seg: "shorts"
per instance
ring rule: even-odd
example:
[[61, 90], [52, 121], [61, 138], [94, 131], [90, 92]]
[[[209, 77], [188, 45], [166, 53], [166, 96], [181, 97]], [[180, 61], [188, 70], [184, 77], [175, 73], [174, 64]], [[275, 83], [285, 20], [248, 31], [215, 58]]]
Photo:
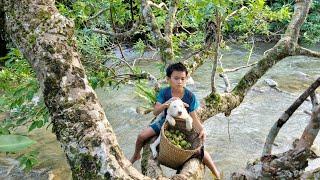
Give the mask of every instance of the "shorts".
[[150, 125], [150, 126], [158, 136], [160, 133], [161, 128], [165, 121], [165, 118], [161, 118], [161, 119], [156, 121], [151, 124]]

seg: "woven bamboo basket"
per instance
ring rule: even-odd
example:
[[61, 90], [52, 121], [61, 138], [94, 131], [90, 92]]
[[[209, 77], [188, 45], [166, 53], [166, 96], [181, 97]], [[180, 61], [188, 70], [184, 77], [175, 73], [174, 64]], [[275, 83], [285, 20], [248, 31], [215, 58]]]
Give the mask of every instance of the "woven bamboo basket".
[[[176, 169], [177, 169], [190, 158], [194, 154], [199, 152], [202, 145], [202, 140], [198, 137], [200, 128], [198, 127], [193, 123], [193, 127], [191, 131], [186, 131], [185, 121], [181, 119], [175, 119], [177, 124], [173, 127], [171, 127], [167, 121], [164, 124], [161, 129], [161, 137], [159, 149], [159, 154], [158, 159], [159, 163], [171, 168]], [[183, 132], [186, 136], [187, 142], [188, 140], [191, 144], [191, 150], [187, 150], [181, 149], [177, 147], [169, 141], [169, 139], [165, 136], [164, 131], [169, 129], [173, 129], [175, 130], [177, 129]]]

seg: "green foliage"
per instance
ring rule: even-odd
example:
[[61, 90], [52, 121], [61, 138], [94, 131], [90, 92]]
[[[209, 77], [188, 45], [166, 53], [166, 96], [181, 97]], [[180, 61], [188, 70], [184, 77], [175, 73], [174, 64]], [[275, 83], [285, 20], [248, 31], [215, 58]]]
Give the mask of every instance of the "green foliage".
[[136, 51], [134, 52], [138, 52], [140, 56], [143, 56], [144, 52], [145, 52], [146, 46], [143, 41], [139, 38], [139, 40], [134, 44], [133, 49]]
[[153, 107], [156, 102], [156, 92], [153, 88], [146, 85], [146, 83], [140, 82], [141, 83], [136, 83], [136, 91], [135, 91], [137, 95], [146, 101], [147, 101], [148, 106], [147, 108]]
[[303, 36], [302, 40], [304, 43], [313, 44], [320, 42], [320, 1], [313, 1], [313, 3], [310, 10], [309, 15], [301, 28], [302, 33], [301, 35]]
[[0, 106], [1, 112], [9, 112], [5, 120], [1, 121], [0, 126], [0, 134], [10, 134], [15, 129], [20, 126], [30, 125], [29, 129], [30, 131], [36, 127], [40, 128], [45, 125], [48, 121], [49, 117], [48, 112], [46, 108], [42, 99], [37, 94], [39, 90], [39, 86], [35, 78], [35, 75], [31, 68], [18, 49], [11, 49], [7, 55], [5, 61], [5, 66], [0, 72], [0, 90], [2, 93], [0, 97]]
[[259, 34], [268, 35], [270, 34], [271, 26], [270, 27], [271, 22], [287, 22], [291, 16], [291, 12], [289, 6], [287, 5], [282, 6], [281, 8], [276, 10], [272, 10], [269, 6], [265, 5], [265, 0], [251, 0], [246, 3], [246, 8], [244, 8], [233, 16], [232, 20], [230, 20], [223, 30], [227, 33], [230, 32], [237, 32], [243, 35], [244, 39], [255, 34]]
[[30, 152], [25, 154], [18, 158], [20, 165], [20, 167], [24, 170], [28, 172], [29, 171], [36, 165], [38, 164], [37, 155], [38, 157], [39, 152], [37, 151], [32, 151]]
[[32, 140], [25, 136], [19, 135], [0, 135], [0, 152], [17, 152], [22, 150], [26, 148], [35, 143], [36, 142]]

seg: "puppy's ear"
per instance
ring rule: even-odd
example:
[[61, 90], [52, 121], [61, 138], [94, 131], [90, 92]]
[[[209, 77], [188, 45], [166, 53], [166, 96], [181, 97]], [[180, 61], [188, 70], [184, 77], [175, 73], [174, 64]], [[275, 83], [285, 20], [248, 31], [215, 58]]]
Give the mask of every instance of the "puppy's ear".
[[183, 103], [185, 107], [189, 107], [190, 106], [186, 103]]

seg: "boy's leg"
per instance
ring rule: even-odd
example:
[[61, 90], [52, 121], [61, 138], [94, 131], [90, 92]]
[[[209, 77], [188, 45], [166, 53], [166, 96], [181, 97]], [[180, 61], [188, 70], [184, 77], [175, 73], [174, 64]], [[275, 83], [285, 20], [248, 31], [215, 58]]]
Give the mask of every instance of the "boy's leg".
[[138, 136], [136, 141], [135, 150], [134, 154], [133, 155], [130, 160], [130, 161], [132, 164], [136, 161], [140, 159], [141, 157], [140, 153], [145, 141], [150, 138], [156, 135], [156, 132], [150, 127], [148, 127], [142, 131]]
[[212, 174], [216, 176], [217, 179], [221, 179], [220, 174], [220, 173], [214, 163], [210, 155], [207, 151], [204, 151], [203, 163], [209, 168]]

